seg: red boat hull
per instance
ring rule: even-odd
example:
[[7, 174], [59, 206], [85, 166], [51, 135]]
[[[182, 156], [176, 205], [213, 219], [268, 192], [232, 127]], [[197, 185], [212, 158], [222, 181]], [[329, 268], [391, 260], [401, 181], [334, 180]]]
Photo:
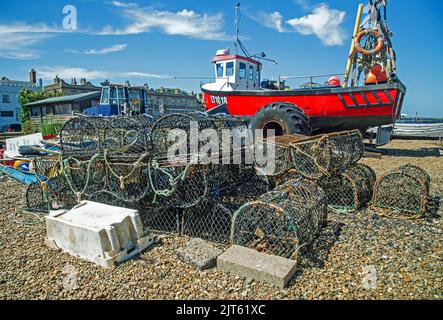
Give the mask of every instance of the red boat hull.
[[311, 125], [316, 132], [326, 132], [355, 129], [365, 129], [394, 123], [400, 115], [406, 88], [401, 82], [352, 88], [331, 87], [289, 90], [285, 91], [275, 90], [229, 91], [224, 92], [218, 91], [209, 91], [202, 88], [206, 110], [209, 110], [225, 102], [230, 115], [249, 117], [254, 116], [258, 110], [268, 104], [276, 102], [285, 102], [293, 104], [301, 108], [310, 117]]

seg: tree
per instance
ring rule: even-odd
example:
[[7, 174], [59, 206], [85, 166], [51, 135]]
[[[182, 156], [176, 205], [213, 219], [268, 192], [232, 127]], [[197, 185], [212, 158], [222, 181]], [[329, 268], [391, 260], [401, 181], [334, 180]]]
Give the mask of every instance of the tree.
[[23, 133], [27, 134], [32, 133], [31, 114], [30, 107], [25, 105], [27, 104], [45, 99], [55, 97], [63, 95], [55, 92], [33, 91], [29, 89], [25, 89], [20, 92], [19, 98], [19, 102], [21, 106], [21, 118]]

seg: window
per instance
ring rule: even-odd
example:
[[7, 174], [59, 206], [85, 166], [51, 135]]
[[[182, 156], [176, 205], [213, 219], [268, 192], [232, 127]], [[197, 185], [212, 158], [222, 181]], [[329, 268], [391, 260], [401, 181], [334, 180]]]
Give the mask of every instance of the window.
[[260, 70], [257, 70], [256, 74], [256, 78], [259, 83], [260, 83]]
[[226, 65], [226, 74], [227, 78], [228, 76], [232, 76], [234, 73], [234, 62], [228, 62]]
[[0, 117], [4, 117], [5, 118], [10, 117], [14, 117], [14, 112], [12, 111], [1, 111], [0, 113]]
[[223, 65], [222, 63], [217, 63], [216, 66], [216, 71], [217, 77], [223, 77], [224, 70]]
[[249, 65], [249, 80], [252, 80], [250, 81], [254, 80], [254, 69], [253, 65]]
[[5, 94], [3, 94], [2, 97], [2, 103], [10, 103], [10, 99], [9, 95]]
[[117, 90], [114, 86], [112, 89], [111, 87], [110, 94], [110, 104], [112, 105], [116, 105], [117, 103]]
[[102, 105], [103, 104], [108, 104], [109, 102], [109, 88], [103, 88], [101, 100]]
[[239, 75], [240, 79], [242, 79], [246, 78], [246, 64], [241, 62], [239, 64]]

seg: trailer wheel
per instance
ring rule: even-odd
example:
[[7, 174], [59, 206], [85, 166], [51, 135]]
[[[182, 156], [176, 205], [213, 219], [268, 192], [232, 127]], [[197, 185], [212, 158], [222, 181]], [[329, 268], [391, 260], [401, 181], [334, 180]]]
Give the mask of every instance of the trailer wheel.
[[250, 126], [254, 133], [256, 129], [262, 130], [264, 139], [267, 137], [267, 130], [271, 129], [275, 129], [275, 135], [277, 136], [289, 134], [300, 134], [308, 136], [312, 134], [312, 130], [308, 116], [297, 106], [291, 103], [279, 102], [275, 102], [267, 105], [260, 109], [252, 119], [250, 123]]

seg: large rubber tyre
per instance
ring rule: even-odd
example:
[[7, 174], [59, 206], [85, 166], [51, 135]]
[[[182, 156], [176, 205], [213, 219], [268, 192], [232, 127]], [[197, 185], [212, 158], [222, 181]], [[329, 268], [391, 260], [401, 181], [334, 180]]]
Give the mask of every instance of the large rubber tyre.
[[[250, 123], [250, 127], [254, 133], [256, 129], [264, 130], [269, 129], [275, 129], [275, 135], [300, 134], [308, 136], [312, 135], [312, 130], [308, 116], [297, 106], [290, 103], [280, 102], [276, 102], [267, 105], [260, 109], [252, 119]], [[266, 137], [266, 132], [263, 132], [263, 136]]]

